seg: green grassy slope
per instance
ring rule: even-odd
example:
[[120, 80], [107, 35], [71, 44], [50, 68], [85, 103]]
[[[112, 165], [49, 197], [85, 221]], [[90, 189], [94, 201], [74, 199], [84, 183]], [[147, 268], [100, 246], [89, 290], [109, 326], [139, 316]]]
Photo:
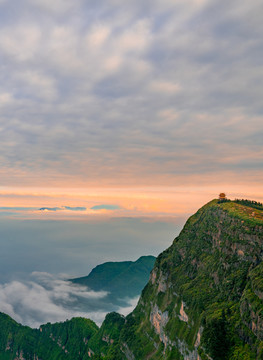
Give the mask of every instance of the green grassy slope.
[[188, 356], [192, 359], [207, 359], [207, 353], [214, 359], [263, 359], [263, 327], [262, 257], [263, 251], [263, 211], [232, 202], [219, 203], [215, 199], [202, 208], [188, 220], [184, 228], [171, 247], [158, 256], [151, 279], [144, 290], [138, 305], [132, 314], [128, 316], [121, 334], [121, 341], [126, 344], [136, 359], [182, 359]]
[[40, 327], [40, 329], [32, 329], [29, 327], [20, 325], [7, 315], [0, 313], [0, 360], [10, 359], [10, 360], [23, 358], [27, 360], [39, 359], [46, 360], [61, 360], [66, 358], [70, 360], [80, 360], [87, 351], [87, 345], [88, 341], [98, 330], [97, 325], [91, 320], [80, 318], [74, 318], [63, 323], [47, 324]]

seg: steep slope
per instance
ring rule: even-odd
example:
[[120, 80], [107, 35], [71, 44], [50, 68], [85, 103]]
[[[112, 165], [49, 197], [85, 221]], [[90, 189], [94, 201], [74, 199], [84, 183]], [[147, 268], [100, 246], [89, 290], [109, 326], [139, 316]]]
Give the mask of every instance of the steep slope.
[[213, 359], [263, 359], [263, 278], [262, 274], [263, 240], [263, 211], [258, 209], [233, 202], [219, 202], [214, 200], [202, 208], [188, 220], [184, 228], [171, 247], [158, 256], [150, 280], [143, 291], [137, 307], [127, 318], [119, 340], [126, 359]]
[[97, 333], [93, 336], [89, 342], [89, 349], [90, 353], [94, 352], [94, 355], [84, 358], [94, 357], [99, 359], [103, 358], [107, 355], [107, 359], [117, 360], [121, 360], [123, 357], [123, 353], [120, 351], [121, 347], [121, 343], [119, 342], [120, 338], [120, 333], [125, 323], [125, 317], [115, 312], [106, 315], [105, 319], [102, 325]]
[[74, 318], [63, 323], [47, 324], [40, 327], [40, 329], [32, 329], [26, 326], [22, 326], [16, 322], [7, 315], [0, 313], [0, 359], [3, 360], [52, 360], [60, 360], [64, 359], [73, 360], [79, 360], [83, 359], [84, 354], [88, 354], [88, 341], [94, 334], [98, 332], [98, 327], [93, 321], [81, 318]]
[[153, 256], [142, 256], [137, 261], [109, 262], [104, 263], [95, 267], [88, 276], [74, 279], [71, 280], [72, 282], [88, 286], [90, 289], [97, 291], [104, 290], [110, 292], [111, 301], [117, 301], [117, 299], [127, 297], [131, 298], [139, 295], [147, 282], [155, 261], [157, 259]]

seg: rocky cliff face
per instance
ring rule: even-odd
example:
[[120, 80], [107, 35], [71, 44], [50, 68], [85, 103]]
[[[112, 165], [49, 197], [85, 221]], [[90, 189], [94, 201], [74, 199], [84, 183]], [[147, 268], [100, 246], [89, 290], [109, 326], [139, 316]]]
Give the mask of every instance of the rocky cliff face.
[[136, 359], [183, 359], [187, 360], [206, 359], [263, 359], [263, 268], [262, 264], [263, 252], [263, 211], [256, 210], [257, 216], [251, 216], [250, 209], [234, 202], [219, 203], [216, 199], [202, 208], [188, 220], [180, 235], [175, 239], [171, 247], [158, 256], [148, 284], [143, 291], [137, 307], [127, 318], [121, 336]]

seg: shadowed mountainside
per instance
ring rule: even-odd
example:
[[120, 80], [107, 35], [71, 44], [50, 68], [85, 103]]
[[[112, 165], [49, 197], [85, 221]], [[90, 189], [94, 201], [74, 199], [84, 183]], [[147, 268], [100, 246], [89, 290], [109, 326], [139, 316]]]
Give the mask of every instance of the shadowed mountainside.
[[137, 261], [109, 262], [104, 263], [95, 267], [88, 276], [73, 279], [69, 280], [74, 283], [84, 285], [95, 291], [102, 291], [100, 290], [108, 291], [112, 302], [115, 298], [116, 301], [121, 298], [132, 298], [138, 296], [149, 279], [150, 273], [154, 265], [156, 258], [153, 256], [142, 256]]

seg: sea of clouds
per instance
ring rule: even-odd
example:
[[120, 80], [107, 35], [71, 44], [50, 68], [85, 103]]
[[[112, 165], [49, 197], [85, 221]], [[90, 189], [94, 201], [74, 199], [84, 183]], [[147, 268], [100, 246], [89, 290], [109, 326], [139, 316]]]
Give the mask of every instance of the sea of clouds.
[[18, 322], [35, 328], [44, 323], [51, 322], [65, 321], [67, 319], [78, 316], [89, 318], [100, 325], [104, 319], [106, 314], [111, 311], [117, 311], [125, 315], [132, 311], [136, 305], [138, 298], [125, 300], [126, 306], [121, 307], [110, 303], [106, 300], [108, 292], [102, 291], [96, 292], [82, 285], [74, 284], [67, 280], [67, 276], [64, 274], [56, 277], [46, 272], [33, 272], [28, 280], [17, 280], [5, 283], [0, 285], [0, 311], [9, 315]]

